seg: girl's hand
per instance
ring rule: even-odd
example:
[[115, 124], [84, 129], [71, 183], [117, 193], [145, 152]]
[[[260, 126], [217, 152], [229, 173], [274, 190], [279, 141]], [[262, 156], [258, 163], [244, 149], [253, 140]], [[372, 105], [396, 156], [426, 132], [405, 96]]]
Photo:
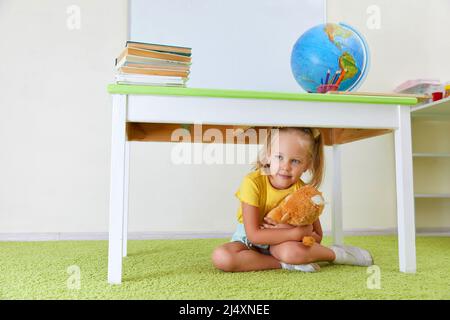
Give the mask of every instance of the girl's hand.
[[264, 220], [265, 223], [262, 224], [261, 229], [265, 229], [276, 228], [280, 229], [285, 228], [293, 228], [295, 227], [289, 224], [277, 224], [274, 220], [267, 217], [265, 217]]

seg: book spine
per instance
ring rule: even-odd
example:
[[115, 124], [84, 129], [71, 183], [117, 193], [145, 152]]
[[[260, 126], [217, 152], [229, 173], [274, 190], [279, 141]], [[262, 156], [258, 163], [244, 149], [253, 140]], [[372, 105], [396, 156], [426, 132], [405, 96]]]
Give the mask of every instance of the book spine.
[[136, 74], [149, 75], [170, 76], [180, 77], [184, 77], [184, 78], [188, 76], [188, 72], [183, 72], [171, 70], [164, 70], [150, 69], [138, 68], [126, 67], [123, 67], [119, 68], [119, 71], [123, 73]]
[[184, 56], [189, 57], [191, 57], [192, 54], [189, 52], [180, 51], [176, 49], [174, 49], [155, 47], [144, 46], [138, 45], [130, 44], [126, 46], [129, 48], [133, 48], [145, 50], [149, 50], [158, 52], [163, 53], [175, 54]]
[[180, 61], [185, 62], [189, 62], [191, 61], [190, 57], [183, 56], [174, 54], [163, 53], [155, 51], [147, 50], [132, 48], [125, 48], [126, 54], [136, 55], [138, 56], [149, 57], [166, 60]]
[[191, 50], [193, 50], [189, 47], [174, 46], [168, 45], [158, 44], [148, 43], [133, 41], [128, 40], [126, 43], [125, 47], [129, 47], [140, 48], [151, 50], [167, 52], [172, 52], [185, 55], [191, 56]]
[[125, 61], [122, 66], [118, 66], [121, 67], [142, 68], [146, 69], [165, 70], [169, 70], [183, 72], [189, 72], [190, 67], [186, 65], [168, 64], [153, 64], [137, 63]]

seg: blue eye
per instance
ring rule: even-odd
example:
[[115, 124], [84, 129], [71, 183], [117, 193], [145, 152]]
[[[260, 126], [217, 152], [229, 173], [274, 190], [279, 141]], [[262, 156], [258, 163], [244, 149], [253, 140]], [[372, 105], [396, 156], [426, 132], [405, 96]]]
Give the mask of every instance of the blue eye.
[[300, 160], [294, 159], [292, 161], [293, 164], [299, 164], [302, 162]]

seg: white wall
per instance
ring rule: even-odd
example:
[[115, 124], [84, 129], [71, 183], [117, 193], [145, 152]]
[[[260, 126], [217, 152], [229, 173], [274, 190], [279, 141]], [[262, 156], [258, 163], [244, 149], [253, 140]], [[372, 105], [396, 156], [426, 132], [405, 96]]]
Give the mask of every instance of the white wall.
[[[126, 39], [126, 2], [121, 0], [110, 1], [2, 0], [0, 4], [1, 55], [0, 74], [0, 139], [1, 143], [0, 162], [0, 232], [65, 232], [72, 231], [89, 232], [106, 230], [108, 219], [110, 136], [110, 123], [111, 115], [110, 98], [106, 91], [106, 86], [112, 79], [114, 58], [122, 48]], [[67, 23], [71, 15], [65, 11], [75, 3], [81, 10], [81, 29], [69, 30]]]
[[[304, 92], [292, 75], [290, 64], [291, 50], [300, 35], [314, 25], [326, 22], [325, 0], [248, 0], [244, 1], [238, 0], [217, 1], [203, 0], [151, 0], [130, 0], [130, 39], [134, 41], [154, 42], [192, 47], [192, 63], [188, 86], [194, 88], [214, 88], [247, 90]], [[168, 16], [171, 22], [167, 23]]]
[[[126, 36], [127, 16], [125, 0], [107, 1], [49, 1], [2, 0], [0, 4], [0, 27], [2, 31], [0, 75], [0, 111], [0, 139], [2, 146], [0, 157], [0, 233], [43, 232], [106, 232], [108, 227], [110, 132], [110, 99], [104, 87], [113, 80], [113, 60], [123, 47]], [[218, 170], [213, 166], [174, 167], [169, 165], [171, 144], [134, 143], [131, 150], [130, 231], [232, 231], [237, 204], [233, 195], [243, 175], [250, 169], [250, 165], [222, 166]], [[448, 57], [448, 41], [436, 44], [437, 30], [449, 30], [449, 22], [443, 21], [450, 4], [444, 0], [425, 1], [328, 0], [328, 21], [345, 21], [364, 33], [372, 50], [372, 66], [362, 90], [378, 91], [389, 90], [407, 78], [428, 77], [450, 78], [449, 65], [442, 62]], [[393, 146], [391, 134], [344, 146], [344, 225], [346, 229], [388, 228], [396, 226], [394, 188]], [[370, 30], [366, 28], [367, 6], [377, 3], [382, 11], [381, 30]], [[70, 30], [67, 26], [67, 7], [75, 4], [81, 8], [81, 30]], [[328, 166], [323, 191], [329, 196], [332, 168]], [[330, 229], [330, 216], [327, 210], [322, 218], [325, 231]], [[450, 226], [450, 221], [435, 217], [435, 226]], [[420, 28], [413, 24], [421, 20]]]
[[[450, 63], [448, 63], [448, 55], [450, 51], [450, 43], [447, 32], [450, 25], [448, 17], [450, 10], [450, 1], [444, 0], [423, 1], [419, 0], [327, 0], [327, 16], [329, 22], [335, 22], [344, 21], [355, 27], [364, 34], [371, 50], [371, 67], [367, 78], [360, 91], [368, 90], [389, 91], [407, 79], [426, 78], [436, 78], [446, 81], [450, 80]], [[375, 25], [376, 12], [379, 12], [379, 28], [368, 28]]]

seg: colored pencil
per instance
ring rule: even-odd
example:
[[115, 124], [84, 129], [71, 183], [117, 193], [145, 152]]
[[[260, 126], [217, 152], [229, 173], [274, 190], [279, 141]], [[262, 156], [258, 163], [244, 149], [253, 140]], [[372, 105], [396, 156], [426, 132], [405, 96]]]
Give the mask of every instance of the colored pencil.
[[346, 72], [346, 69], [342, 70], [341, 74], [338, 79], [336, 83], [337, 86], [339, 86], [341, 82], [342, 81], [344, 76]]
[[325, 85], [329, 83], [328, 82], [330, 74], [330, 70], [328, 69], [325, 81], [324, 85], [325, 83]]
[[337, 81], [338, 74], [340, 74], [340, 70], [336, 71], [331, 81], [331, 84], [335, 84], [336, 79]]

